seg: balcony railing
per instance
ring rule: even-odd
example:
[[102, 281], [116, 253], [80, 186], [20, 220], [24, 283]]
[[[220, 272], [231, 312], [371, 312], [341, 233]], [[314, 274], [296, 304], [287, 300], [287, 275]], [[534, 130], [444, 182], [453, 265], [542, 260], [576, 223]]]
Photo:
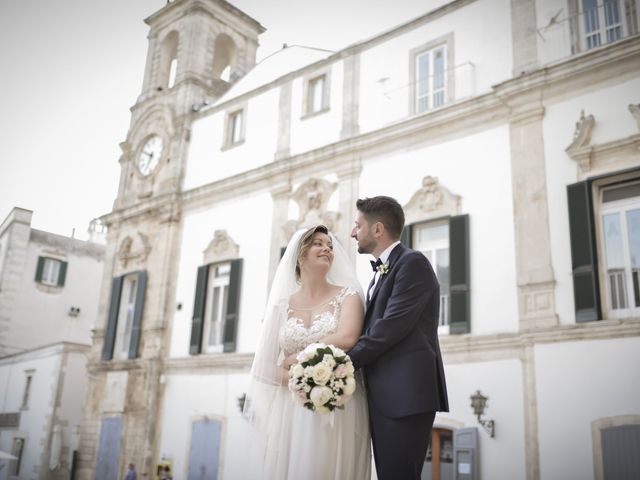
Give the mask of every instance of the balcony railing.
[[[540, 62], [546, 64], [565, 59], [571, 56], [607, 45], [637, 34], [640, 21], [639, 0], [603, 0], [601, 4], [590, 8], [585, 8], [579, 13], [560, 20], [552, 19], [548, 26], [538, 29]], [[588, 2], [580, 2], [584, 5]]]

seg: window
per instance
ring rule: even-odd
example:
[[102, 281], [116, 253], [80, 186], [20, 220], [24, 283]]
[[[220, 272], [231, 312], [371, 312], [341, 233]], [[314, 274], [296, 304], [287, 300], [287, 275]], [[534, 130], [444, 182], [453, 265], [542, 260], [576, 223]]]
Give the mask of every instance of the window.
[[205, 331], [204, 337], [206, 340], [205, 350], [209, 353], [223, 351], [223, 329], [227, 311], [231, 263], [222, 263], [209, 268], [208, 288], [205, 315], [206, 322], [204, 327]]
[[640, 182], [636, 182], [601, 189], [601, 227], [604, 240], [604, 260], [606, 275], [606, 296], [607, 306], [612, 317], [626, 316], [630, 313], [640, 314]]
[[570, 241], [576, 322], [585, 322], [608, 318], [620, 319], [639, 316], [640, 310], [640, 169], [623, 174], [613, 174], [572, 184], [567, 187], [568, 199]]
[[168, 84], [168, 88], [172, 88], [175, 84], [176, 77], [177, 71], [177, 59], [173, 58], [170, 63], [169, 76]]
[[442, 480], [449, 479], [453, 480], [453, 458], [454, 454], [453, 435], [453, 430], [438, 428], [433, 428], [430, 442], [425, 460], [422, 474], [424, 478], [438, 478]]
[[244, 142], [245, 128], [244, 109], [240, 109], [228, 114], [225, 129], [225, 144], [223, 145], [223, 149], [242, 144]]
[[137, 358], [139, 346], [147, 278], [146, 272], [142, 271], [115, 277], [112, 281], [111, 297], [102, 355], [102, 360], [121, 359], [130, 359]]
[[38, 258], [35, 281], [44, 285], [53, 286], [63, 286], [65, 282], [67, 266], [67, 262], [51, 258], [39, 256]]
[[190, 354], [231, 352], [235, 351], [240, 295], [242, 264], [242, 258], [205, 265], [198, 268], [196, 282], [196, 288], [192, 321], [192, 329], [190, 343]]
[[314, 78], [309, 81], [307, 103], [308, 101], [308, 113], [310, 114], [319, 112], [325, 108], [324, 96], [326, 77], [324, 75]]
[[422, 252], [429, 260], [438, 279], [440, 291], [439, 333], [449, 333], [454, 334], [469, 333], [471, 324], [470, 311], [469, 233], [469, 215], [456, 215], [443, 219], [406, 225], [403, 231], [401, 240], [404, 245]]
[[450, 310], [449, 306], [450, 302], [449, 288], [450, 284], [449, 261], [449, 225], [447, 220], [413, 225], [413, 248], [423, 253], [429, 260], [434, 269], [440, 285], [440, 308], [439, 327], [449, 326]]
[[135, 274], [124, 277], [119, 311], [118, 316], [118, 324], [115, 348], [115, 357], [119, 359], [126, 359], [129, 351], [135, 312], [136, 298], [138, 291], [137, 287], [138, 282], [138, 278]]
[[23, 394], [21, 409], [27, 409], [30, 395], [30, 391], [33, 379], [34, 371], [27, 371], [25, 378], [25, 385]]
[[11, 460], [9, 467], [9, 476], [20, 476], [21, 472], [22, 460], [24, 450], [24, 446], [25, 440], [22, 438], [14, 438], [11, 453], [17, 459]]
[[620, 0], [582, 0], [584, 37], [585, 48], [589, 49], [619, 40], [623, 37], [623, 31], [622, 16]]
[[415, 59], [415, 113], [421, 113], [431, 109], [439, 107], [445, 104], [447, 96], [446, 87], [447, 83], [446, 72], [447, 66], [446, 61], [447, 53], [447, 49], [446, 45], [442, 45], [416, 54]]

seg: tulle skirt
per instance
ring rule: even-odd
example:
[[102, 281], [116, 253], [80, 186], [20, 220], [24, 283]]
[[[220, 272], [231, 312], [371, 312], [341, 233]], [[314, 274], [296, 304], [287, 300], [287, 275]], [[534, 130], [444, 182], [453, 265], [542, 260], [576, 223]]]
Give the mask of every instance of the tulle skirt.
[[303, 407], [293, 399], [286, 386], [279, 389], [270, 408], [270, 427], [266, 442], [263, 471], [265, 480], [305, 479], [316, 480], [369, 480], [371, 476], [371, 449], [367, 406], [365, 392], [361, 382], [358, 382], [358, 387], [352, 399], [344, 406], [344, 410], [336, 410], [331, 414], [317, 414]]

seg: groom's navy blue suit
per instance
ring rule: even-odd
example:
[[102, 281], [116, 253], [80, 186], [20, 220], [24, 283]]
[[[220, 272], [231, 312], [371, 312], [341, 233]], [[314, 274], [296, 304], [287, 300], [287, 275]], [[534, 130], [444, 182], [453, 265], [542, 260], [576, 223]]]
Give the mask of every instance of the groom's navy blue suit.
[[437, 333], [439, 313], [439, 285], [430, 263], [424, 255], [399, 244], [390, 253], [388, 272], [380, 277], [370, 297], [365, 314], [364, 331], [356, 345], [348, 352], [356, 368], [362, 368], [365, 375], [376, 470], [380, 480], [419, 479], [430, 437], [435, 411], [449, 411], [444, 373]]

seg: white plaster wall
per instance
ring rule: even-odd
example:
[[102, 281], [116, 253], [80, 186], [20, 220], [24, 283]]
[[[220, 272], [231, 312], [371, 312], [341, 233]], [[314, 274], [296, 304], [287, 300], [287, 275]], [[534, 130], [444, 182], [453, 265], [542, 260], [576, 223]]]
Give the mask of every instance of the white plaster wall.
[[[238, 479], [243, 478], [259, 478], [260, 466], [252, 455], [259, 451], [247, 421], [240, 414], [237, 399], [246, 391], [249, 379], [247, 373], [233, 373], [216, 375], [190, 374], [174, 374], [166, 376], [164, 403], [161, 422], [162, 426], [159, 455], [173, 459], [176, 478], [187, 478], [192, 420], [206, 416], [223, 421], [223, 427], [221, 452], [222, 478]], [[255, 469], [252, 475], [246, 476], [251, 467]]]
[[[54, 258], [64, 258], [68, 263], [65, 283], [63, 287], [50, 293], [39, 289], [35, 279], [38, 256], [48, 256], [48, 252], [56, 252], [51, 247], [31, 242], [28, 248], [21, 282], [16, 286], [18, 290], [13, 311], [13, 321], [6, 342], [13, 347], [28, 349], [64, 341], [90, 345], [90, 331], [96, 319], [103, 268], [103, 261], [93, 257], [70, 254], [60, 257], [54, 254]], [[80, 307], [80, 313], [76, 318], [67, 315], [71, 306]]]
[[[56, 413], [58, 420], [62, 427], [62, 433], [63, 447], [71, 448], [74, 433], [81, 423], [88, 382], [88, 374], [86, 369], [88, 350], [86, 353], [78, 352], [71, 352], [67, 353], [67, 360], [62, 372], [63, 378], [61, 386], [60, 399], [60, 403]], [[62, 461], [67, 462], [71, 461], [71, 451], [68, 449], [68, 457], [62, 457]], [[71, 463], [67, 463], [68, 469]]]
[[[450, 408], [450, 412], [441, 412], [436, 415], [435, 425], [449, 426], [461, 423], [466, 427], [478, 427], [478, 444], [480, 456], [480, 479], [526, 479], [525, 469], [523, 380], [521, 362], [515, 359], [482, 362], [449, 364], [445, 355], [444, 361]], [[495, 420], [495, 437], [491, 438], [478, 423], [471, 407], [470, 397], [477, 389], [488, 398], [485, 418]]]
[[314, 77], [314, 73], [310, 72], [303, 77], [295, 78], [292, 83], [291, 104], [291, 144], [290, 149], [292, 155], [311, 150], [336, 142], [340, 139], [340, 132], [342, 124], [344, 65], [342, 61], [337, 61], [326, 67], [322, 67], [318, 70], [318, 74], [325, 72], [325, 68], [330, 68], [330, 79], [329, 110], [323, 113], [304, 118], [305, 113], [303, 109], [304, 103], [303, 99], [305, 82]]
[[[638, 133], [637, 125], [628, 110], [628, 104], [637, 102], [637, 94], [640, 90], [640, 80], [636, 79], [609, 86], [587, 94], [577, 96], [546, 107], [543, 123], [544, 146], [549, 208], [550, 240], [552, 255], [552, 263], [556, 281], [556, 306], [561, 324], [571, 324], [575, 322], [575, 316], [573, 296], [573, 282], [571, 274], [571, 257], [566, 186], [578, 181], [578, 165], [564, 152], [572, 141], [576, 123], [579, 119], [581, 110], [587, 115], [593, 114], [596, 122], [591, 138], [591, 144], [595, 145], [624, 138]], [[592, 172], [589, 176], [606, 172]]]
[[245, 117], [245, 140], [242, 144], [223, 150], [226, 116], [242, 106], [242, 102], [197, 120], [193, 123], [184, 186], [187, 190], [253, 169], [271, 162], [276, 151], [277, 139], [279, 88], [274, 88], [252, 97], [246, 102]]
[[404, 119], [409, 115], [410, 95], [410, 65], [413, 59], [410, 55], [411, 51], [439, 38], [453, 33], [454, 53], [453, 64], [447, 67], [458, 67], [469, 62], [473, 63], [473, 69], [467, 66], [456, 69], [456, 96], [478, 95], [490, 91], [492, 85], [510, 79], [512, 70], [511, 9], [509, 0], [479, 0], [364, 51], [361, 54], [359, 117], [360, 129], [362, 133], [377, 129], [395, 121]]
[[604, 417], [634, 414], [640, 414], [640, 337], [609, 340], [596, 340], [536, 345], [535, 352], [536, 386], [538, 406], [538, 419], [541, 480], [563, 479], [589, 480], [593, 478], [593, 460], [591, 422]]
[[[438, 177], [440, 184], [462, 198], [461, 214], [469, 214], [470, 222], [471, 325], [473, 334], [488, 334], [518, 330], [518, 319], [513, 221], [509, 135], [508, 126], [504, 126], [433, 146], [426, 146], [371, 159], [364, 162], [359, 188], [360, 198], [378, 195], [390, 195], [405, 205], [414, 193], [422, 187], [422, 179], [428, 175]], [[372, 277], [367, 255], [358, 255], [356, 262], [361, 283], [366, 286]]]
[[214, 230], [226, 230], [229, 235], [239, 246], [239, 254], [243, 261], [242, 280], [237, 345], [237, 352], [254, 352], [257, 341], [267, 296], [267, 280], [270, 251], [272, 208], [272, 200], [270, 195], [265, 193], [246, 198], [236, 199], [229, 203], [222, 203], [203, 211], [187, 213], [184, 216], [176, 294], [176, 302], [183, 305], [182, 309], [175, 313], [172, 325], [170, 357], [188, 357], [195, 292], [197, 268], [203, 264], [203, 253], [213, 238]]
[[9, 234], [3, 234], [0, 238], [0, 287], [3, 277], [3, 272], [6, 255], [8, 242]]
[[549, 63], [571, 56], [571, 36], [570, 27], [568, 19], [569, 16], [568, 1], [558, 2], [558, 0], [536, 0], [535, 4], [536, 8], [536, 21], [538, 29], [538, 33], [536, 36], [537, 47], [539, 60], [541, 64]]
[[[18, 429], [0, 429], [0, 450], [11, 452], [14, 437], [25, 438], [25, 443], [20, 478], [29, 479], [39, 479], [39, 470], [41, 463], [41, 456], [45, 449], [50, 418], [55, 400], [61, 354], [57, 348], [53, 349], [37, 350], [26, 355], [6, 358], [0, 361], [0, 411], [10, 413], [20, 412], [20, 423]], [[27, 370], [34, 370], [27, 409], [21, 409]], [[0, 478], [6, 478], [6, 470], [0, 472]]]

